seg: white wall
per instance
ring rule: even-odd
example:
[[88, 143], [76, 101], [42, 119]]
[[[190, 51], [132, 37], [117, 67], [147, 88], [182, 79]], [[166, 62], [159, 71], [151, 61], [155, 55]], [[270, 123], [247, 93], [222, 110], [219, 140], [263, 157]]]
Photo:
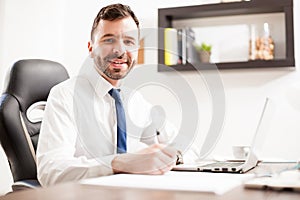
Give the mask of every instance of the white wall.
[[[5, 9], [5, 4], [4, 0], [0, 0], [0, 30], [4, 30], [4, 21], [5, 11], [4, 13]], [[5, 48], [1, 45], [0, 46], [0, 53], [1, 51], [0, 58], [0, 71], [3, 67], [2, 68], [3, 64], [2, 66], [3, 59], [2, 54], [3, 50], [1, 49]], [[3, 31], [0, 31], [0, 44], [3, 44]]]
[[[0, 0], [0, 88], [2, 88], [5, 73], [14, 61], [23, 58], [43, 58], [55, 60], [65, 65], [71, 75], [75, 75], [87, 54], [87, 43], [89, 39], [90, 29], [94, 18], [99, 9], [104, 5], [119, 2], [129, 4], [140, 19], [142, 27], [147, 28], [157, 27], [157, 8], [175, 6], [193, 5], [210, 2], [207, 0], [193, 0], [183, 1], [179, 0], [149, 1], [130, 0], [114, 1], [107, 1], [89, 0], [85, 1], [75, 0], [28, 0], [24, 1], [14, 0]], [[286, 93], [292, 85], [299, 84], [300, 76], [299, 70], [300, 48], [299, 36], [300, 2], [294, 1], [295, 40], [296, 60], [296, 68], [264, 69], [222, 70], [220, 74], [225, 88], [226, 100], [226, 118], [221, 139], [214, 151], [214, 155], [230, 155], [230, 146], [238, 144], [249, 144], [254, 133], [264, 98], [271, 95], [278, 103], [277, 113], [274, 117], [272, 125], [263, 154], [263, 158], [300, 159], [300, 153], [298, 142], [300, 138], [300, 123], [298, 123], [300, 112], [291, 107], [286, 98]], [[209, 125], [209, 116], [212, 109], [207, 102], [208, 95], [204, 95], [202, 91], [208, 93], [203, 82], [199, 80], [199, 76], [192, 72], [183, 72], [183, 77], [189, 82], [199, 101], [201, 123], [199, 133], [198, 143], [200, 144]], [[1, 152], [0, 157], [1, 185], [10, 185], [11, 177], [7, 168], [7, 162]], [[146, 50], [146, 64], [157, 63], [157, 50]], [[148, 96], [157, 96], [150, 89]], [[154, 42], [158, 41], [154, 38]]]
[[[12, 182], [12, 177], [9, 168], [8, 162], [4, 153], [1, 144], [0, 147], [0, 191], [0, 195], [4, 194], [9, 191], [11, 190], [10, 186]], [[5, 4], [4, 0], [0, 0], [0, 30], [4, 30], [4, 24], [5, 8]], [[2, 45], [3, 43], [3, 35], [4, 31], [0, 31], [0, 72], [1, 76], [3, 73], [3, 69], [2, 71], [3, 65], [3, 52], [4, 46]], [[2, 75], [1, 77], [1, 83], [2, 81]]]
[[62, 39], [63, 27], [63, 1], [56, 0], [52, 1], [41, 1], [37, 0], [21, 1], [14, 0], [10, 1], [6, 0], [2, 0], [5, 15], [4, 15], [2, 20], [3, 32], [1, 47], [2, 60], [1, 64], [1, 79], [9, 65], [18, 59], [23, 58], [47, 58], [59, 61], [63, 61], [63, 43]]

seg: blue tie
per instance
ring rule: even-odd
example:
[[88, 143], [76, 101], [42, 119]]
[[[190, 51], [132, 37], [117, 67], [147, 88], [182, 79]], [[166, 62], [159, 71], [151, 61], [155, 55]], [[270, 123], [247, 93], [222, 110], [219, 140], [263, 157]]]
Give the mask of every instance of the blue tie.
[[126, 121], [124, 109], [122, 103], [120, 96], [119, 90], [117, 89], [111, 89], [109, 92], [110, 95], [114, 98], [115, 102], [116, 111], [117, 115], [117, 153], [126, 153], [127, 149], [126, 140]]

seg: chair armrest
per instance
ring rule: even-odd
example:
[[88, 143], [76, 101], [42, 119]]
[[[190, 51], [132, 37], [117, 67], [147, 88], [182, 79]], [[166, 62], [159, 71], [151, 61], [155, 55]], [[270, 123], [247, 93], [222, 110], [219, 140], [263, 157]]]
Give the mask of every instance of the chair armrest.
[[36, 188], [41, 187], [40, 182], [39, 184], [38, 180], [30, 179], [26, 180], [24, 180], [15, 182], [12, 186], [12, 190], [15, 191], [13, 192], [27, 189], [32, 189]]

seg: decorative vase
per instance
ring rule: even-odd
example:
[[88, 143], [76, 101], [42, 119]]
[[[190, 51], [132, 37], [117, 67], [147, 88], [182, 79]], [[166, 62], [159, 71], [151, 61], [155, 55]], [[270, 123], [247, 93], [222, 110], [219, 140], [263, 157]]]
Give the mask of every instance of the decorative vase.
[[204, 63], [209, 63], [210, 61], [211, 52], [201, 50], [199, 51], [200, 61]]

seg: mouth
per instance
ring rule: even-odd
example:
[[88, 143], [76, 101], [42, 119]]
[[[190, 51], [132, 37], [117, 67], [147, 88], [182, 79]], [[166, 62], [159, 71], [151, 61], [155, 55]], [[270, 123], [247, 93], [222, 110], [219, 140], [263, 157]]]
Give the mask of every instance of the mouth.
[[127, 67], [128, 63], [127, 60], [111, 60], [109, 61], [112, 67], [114, 68], [118, 68], [119, 69], [125, 67]]

